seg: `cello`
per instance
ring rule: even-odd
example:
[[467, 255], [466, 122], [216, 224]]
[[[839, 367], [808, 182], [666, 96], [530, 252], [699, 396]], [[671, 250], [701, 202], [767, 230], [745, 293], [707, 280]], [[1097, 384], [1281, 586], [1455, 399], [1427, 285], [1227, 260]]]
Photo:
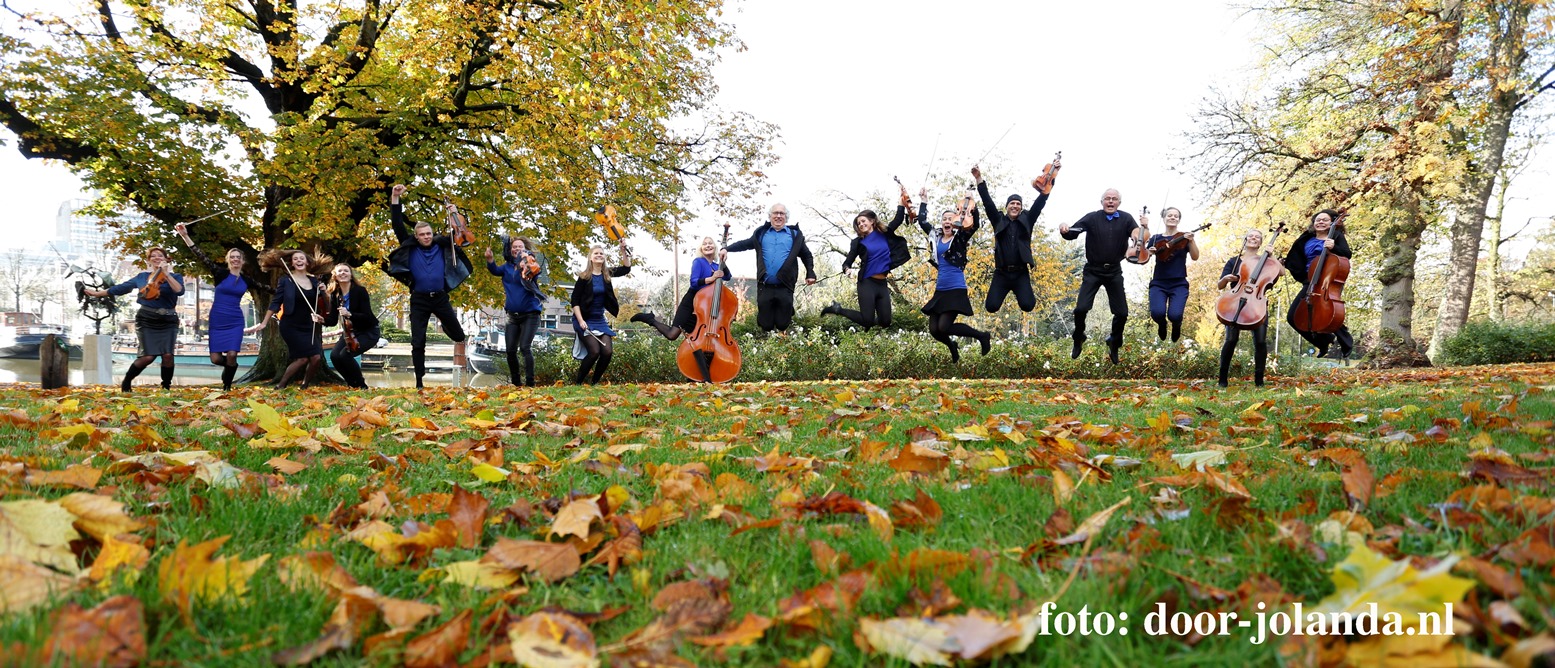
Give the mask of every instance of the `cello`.
[[1221, 323], [1244, 330], [1255, 329], [1266, 321], [1268, 314], [1267, 289], [1284, 271], [1284, 266], [1271, 254], [1274, 240], [1287, 228], [1282, 222], [1273, 232], [1269, 240], [1264, 246], [1262, 261], [1255, 264], [1241, 263], [1236, 280], [1216, 301], [1216, 315]]
[[[1351, 268], [1350, 259], [1332, 253], [1327, 248], [1308, 264], [1308, 279], [1304, 296], [1294, 304], [1290, 322], [1296, 330], [1311, 333], [1336, 333], [1345, 325], [1346, 310], [1342, 292]], [[1345, 215], [1341, 214], [1333, 223], [1330, 239], [1341, 229]]]
[[[695, 328], [685, 334], [677, 350], [677, 366], [686, 377], [695, 382], [725, 383], [737, 376], [742, 364], [741, 352], [730, 329], [738, 311], [738, 296], [720, 278], [711, 285], [711, 289], [698, 289], [693, 302], [697, 323]], [[730, 225], [725, 222], [722, 245], [727, 247]], [[727, 273], [727, 269], [722, 264], [719, 268]]]

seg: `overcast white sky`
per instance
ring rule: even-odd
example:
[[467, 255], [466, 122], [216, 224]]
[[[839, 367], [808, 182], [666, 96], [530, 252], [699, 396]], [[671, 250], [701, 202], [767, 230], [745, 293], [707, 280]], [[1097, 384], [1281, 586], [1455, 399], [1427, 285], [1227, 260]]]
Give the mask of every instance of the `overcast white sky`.
[[[939, 136], [937, 171], [976, 158], [1014, 124], [996, 151], [1021, 177], [1014, 183], [990, 183], [1000, 202], [1012, 190], [1032, 198], [1029, 181], [1057, 149], [1064, 151], [1064, 168], [1045, 215], [1051, 228], [1096, 208], [1103, 189], [1118, 187], [1130, 212], [1145, 204], [1156, 211], [1170, 192], [1170, 203], [1184, 209], [1186, 225], [1197, 225], [1200, 193], [1188, 177], [1171, 172], [1196, 105], [1214, 83], [1234, 86], [1244, 79], [1255, 48], [1249, 40], [1256, 23], [1225, 3], [1208, 0], [1055, 2], [1050, 0], [944, 2], [853, 0], [749, 0], [731, 2], [729, 16], [749, 50], [727, 54], [717, 71], [722, 106], [750, 113], [781, 126], [780, 163], [770, 171], [772, 200], [788, 203], [798, 225], [807, 226], [802, 205], [827, 188], [859, 195], [892, 188], [891, 175], [900, 175], [915, 192]], [[80, 184], [64, 167], [21, 158], [12, 145], [0, 149], [0, 202], [4, 203], [6, 235], [0, 246], [37, 244], [50, 236], [59, 202], [80, 195]], [[1544, 158], [1519, 180], [1507, 219], [1516, 225], [1529, 216], [1555, 214], [1555, 196], [1536, 187], [1549, 181], [1550, 159]], [[634, 246], [642, 259], [664, 268], [670, 255], [640, 239]], [[732, 255], [736, 275], [754, 274], [754, 254]], [[714, 232], [710, 223], [705, 230], [687, 229], [687, 236]]]

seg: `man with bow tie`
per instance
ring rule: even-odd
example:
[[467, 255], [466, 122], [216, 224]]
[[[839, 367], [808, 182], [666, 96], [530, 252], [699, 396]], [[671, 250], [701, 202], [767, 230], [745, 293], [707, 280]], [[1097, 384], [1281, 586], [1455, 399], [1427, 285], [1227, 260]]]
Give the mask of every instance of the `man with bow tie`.
[[1064, 239], [1074, 240], [1082, 233], [1087, 233], [1085, 248], [1086, 260], [1074, 313], [1075, 321], [1073, 339], [1072, 358], [1079, 358], [1086, 335], [1085, 320], [1099, 288], [1105, 287], [1112, 316], [1111, 335], [1106, 339], [1110, 361], [1116, 365], [1127, 318], [1127, 303], [1124, 291], [1124, 281], [1121, 264], [1127, 251], [1131, 234], [1139, 225], [1130, 214], [1120, 211], [1121, 197], [1116, 189], [1107, 189], [1101, 198], [1102, 209], [1088, 214], [1072, 225], [1060, 225], [1059, 232]]

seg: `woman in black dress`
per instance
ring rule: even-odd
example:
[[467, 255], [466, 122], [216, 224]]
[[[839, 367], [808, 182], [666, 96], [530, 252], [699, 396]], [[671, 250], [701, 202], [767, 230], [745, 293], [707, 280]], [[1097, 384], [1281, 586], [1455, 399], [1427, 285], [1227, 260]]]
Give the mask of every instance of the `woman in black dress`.
[[260, 258], [261, 267], [270, 270], [286, 270], [279, 282], [269, 308], [269, 317], [278, 319], [280, 333], [287, 346], [290, 362], [276, 385], [277, 389], [286, 387], [297, 374], [306, 370], [302, 386], [306, 389], [323, 362], [322, 343], [322, 325], [326, 320], [329, 304], [327, 293], [321, 307], [320, 294], [325, 285], [316, 276], [332, 263], [332, 258], [316, 256], [311, 258], [301, 250], [268, 250]]
[[184, 292], [183, 275], [170, 271], [166, 249], [152, 248], [145, 253], [148, 269], [123, 282], [105, 289], [86, 288], [83, 293], [94, 296], [123, 295], [136, 290], [139, 308], [135, 317], [136, 331], [139, 342], [138, 357], [133, 361], [121, 383], [121, 391], [129, 392], [133, 380], [157, 357], [161, 357], [161, 384], [164, 389], [170, 388], [175, 366], [175, 350], [180, 321], [176, 309], [177, 300]]

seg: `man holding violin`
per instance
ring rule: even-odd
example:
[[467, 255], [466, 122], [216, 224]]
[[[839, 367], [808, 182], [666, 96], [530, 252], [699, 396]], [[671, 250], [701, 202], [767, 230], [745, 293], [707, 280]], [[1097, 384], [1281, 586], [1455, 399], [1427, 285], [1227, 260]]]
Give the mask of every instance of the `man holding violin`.
[[1074, 313], [1075, 323], [1073, 338], [1072, 358], [1079, 358], [1086, 337], [1086, 316], [1094, 302], [1098, 289], [1105, 287], [1112, 316], [1111, 333], [1107, 339], [1110, 362], [1117, 364], [1127, 317], [1127, 302], [1121, 264], [1128, 250], [1131, 234], [1140, 226], [1131, 215], [1119, 210], [1121, 198], [1117, 189], [1109, 189], [1103, 193], [1100, 210], [1089, 213], [1072, 225], [1060, 224], [1059, 233], [1066, 240], [1076, 240], [1081, 233], [1087, 233], [1085, 248], [1086, 259]]
[[[387, 273], [410, 289], [409, 311], [412, 353], [417, 388], [421, 390], [426, 369], [425, 360], [426, 331], [431, 315], [437, 317], [444, 333], [455, 342], [457, 356], [461, 356], [466, 338], [448, 295], [472, 274], [473, 266], [463, 250], [449, 235], [436, 235], [431, 226], [424, 222], [411, 223], [404, 215], [401, 199], [408, 189], [404, 184], [397, 184], [392, 187], [390, 200], [391, 226], [399, 245], [390, 255]], [[458, 215], [456, 208], [450, 203], [445, 205], [450, 216]]]
[[[991, 196], [978, 166], [971, 169], [982, 202], [994, 231], [994, 253], [995, 265], [985, 302], [985, 309], [991, 313], [998, 311], [1009, 294], [1013, 292], [1021, 311], [1030, 312], [1036, 307], [1036, 298], [1031, 284], [1030, 269], [1034, 264], [1031, 248], [1032, 230], [1048, 199], [1048, 193], [1040, 193], [1030, 210], [1025, 210], [1022, 196], [1012, 193], [1007, 199], [1004, 212], [1000, 212]], [[1054, 167], [1058, 167], [1058, 159], [1054, 158]]]
[[802, 261], [805, 268], [807, 286], [817, 281], [813, 266], [813, 257], [805, 242], [803, 234], [797, 227], [788, 224], [788, 214], [785, 204], [774, 204], [769, 211], [769, 221], [757, 229], [748, 239], [735, 242], [726, 247], [725, 252], [740, 252], [755, 249], [757, 262], [757, 323], [766, 332], [785, 332], [791, 324], [794, 312], [793, 298], [798, 279], [798, 264]]

